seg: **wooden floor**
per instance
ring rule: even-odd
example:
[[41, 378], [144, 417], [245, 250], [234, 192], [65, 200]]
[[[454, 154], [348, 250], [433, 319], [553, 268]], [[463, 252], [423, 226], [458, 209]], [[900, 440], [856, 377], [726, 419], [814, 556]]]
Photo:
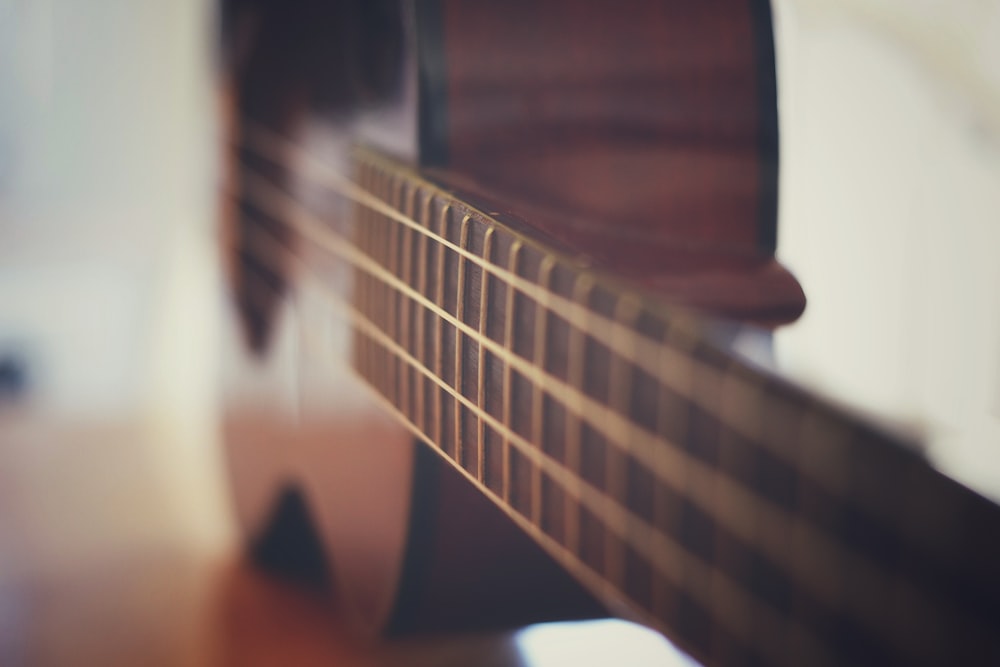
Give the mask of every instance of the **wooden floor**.
[[283, 665], [416, 665], [523, 664], [513, 635], [440, 639], [402, 642], [389, 645], [364, 645], [348, 636], [323, 599], [264, 576], [235, 559], [212, 563], [177, 556], [147, 554], [122, 558], [66, 577], [39, 578], [6, 585], [2, 593], [3, 637], [0, 646], [0, 662], [5, 665], [220, 665], [246, 666]]
[[171, 468], [165, 455], [182, 444], [170, 439], [180, 434], [153, 420], [110, 423], [52, 421], [28, 410], [0, 407], [0, 666], [78, 666], [325, 665], [521, 665], [688, 664], [659, 634], [617, 621], [554, 624], [489, 635], [412, 638], [367, 644], [349, 634], [326, 598], [269, 576], [243, 562], [234, 539], [209, 533], [210, 521], [192, 514], [196, 499], [210, 513], [207, 490], [196, 488], [197, 470], [188, 468], [189, 502], [183, 502], [184, 478]]

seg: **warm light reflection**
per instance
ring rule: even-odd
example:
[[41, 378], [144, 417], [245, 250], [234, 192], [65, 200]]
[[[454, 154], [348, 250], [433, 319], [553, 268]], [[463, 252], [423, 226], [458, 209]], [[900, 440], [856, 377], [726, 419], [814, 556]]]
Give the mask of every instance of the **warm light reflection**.
[[633, 623], [614, 619], [593, 621], [542, 624], [526, 628], [518, 633], [515, 641], [527, 664], [540, 667], [570, 665], [579, 667], [590, 665], [629, 665], [633, 666], [654, 665], [661, 667], [679, 666], [686, 667], [699, 664], [678, 649], [659, 633]]

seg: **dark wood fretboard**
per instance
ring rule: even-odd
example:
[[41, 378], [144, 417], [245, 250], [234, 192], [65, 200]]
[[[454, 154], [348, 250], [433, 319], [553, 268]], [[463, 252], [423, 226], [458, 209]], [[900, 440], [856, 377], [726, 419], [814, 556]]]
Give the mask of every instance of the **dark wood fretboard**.
[[[713, 344], [696, 319], [567, 258], [448, 192], [417, 172], [370, 151], [357, 151], [353, 181], [310, 159], [301, 160], [303, 176], [347, 201], [353, 214], [348, 223], [325, 220], [263, 178], [248, 188], [247, 199], [285, 231], [273, 235], [262, 229], [255, 262], [304, 262], [302, 248], [338, 257], [354, 270], [353, 294], [335, 307], [348, 311], [354, 328], [353, 365], [413, 433], [440, 452], [595, 593], [628, 614], [660, 628], [701, 660], [781, 664], [932, 664], [1000, 660], [1000, 514], [997, 507], [935, 471], [912, 449]], [[252, 148], [278, 161], [272, 140], [260, 140]]]

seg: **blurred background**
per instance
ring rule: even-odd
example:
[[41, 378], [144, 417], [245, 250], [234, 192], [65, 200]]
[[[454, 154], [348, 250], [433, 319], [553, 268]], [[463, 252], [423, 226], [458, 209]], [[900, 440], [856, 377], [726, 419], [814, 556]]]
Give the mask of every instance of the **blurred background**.
[[1000, 3], [993, 0], [924, 1], [890, 0], [779, 0], [775, 2], [781, 132], [779, 256], [799, 279], [810, 301], [803, 319], [776, 335], [776, 351], [782, 368], [843, 403], [912, 431], [927, 442], [928, 454], [937, 465], [995, 499], [1000, 498], [1000, 200]]
[[[216, 263], [214, 211], [219, 152], [212, 67], [213, 6], [202, 2], [4, 0], [0, 5], [0, 355], [7, 366], [0, 433], [0, 580], [23, 569], [57, 567], [59, 558], [101, 559], [123, 547], [106, 539], [127, 540], [173, 545], [181, 541], [206, 550], [220, 550], [230, 538], [217, 455], [214, 407], [220, 295]], [[136, 446], [111, 451], [109, 429]]]
[[[129, 552], [184, 559], [222, 557], [236, 544], [219, 448], [218, 397], [226, 352], [223, 337], [226, 307], [216, 247], [221, 105], [214, 66], [215, 6], [198, 0], [0, 0], [0, 650], [22, 651], [28, 603], [53, 616], [51, 633], [70, 625], [29, 582], [61, 581], [81, 572], [105, 571]], [[776, 355], [782, 369], [835, 400], [922, 435], [934, 462], [982, 492], [1000, 498], [1000, 98], [1000, 0], [775, 0], [782, 148], [779, 257], [800, 279], [810, 302], [805, 317], [776, 335]]]

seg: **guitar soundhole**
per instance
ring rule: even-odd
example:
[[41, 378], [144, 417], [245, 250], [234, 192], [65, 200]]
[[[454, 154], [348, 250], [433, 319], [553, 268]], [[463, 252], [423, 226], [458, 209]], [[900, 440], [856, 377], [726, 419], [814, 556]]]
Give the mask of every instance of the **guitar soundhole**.
[[314, 521], [300, 490], [293, 487], [286, 487], [282, 492], [264, 529], [250, 544], [250, 556], [255, 563], [273, 573], [296, 583], [318, 590], [331, 590], [332, 579], [323, 545], [316, 533]]

